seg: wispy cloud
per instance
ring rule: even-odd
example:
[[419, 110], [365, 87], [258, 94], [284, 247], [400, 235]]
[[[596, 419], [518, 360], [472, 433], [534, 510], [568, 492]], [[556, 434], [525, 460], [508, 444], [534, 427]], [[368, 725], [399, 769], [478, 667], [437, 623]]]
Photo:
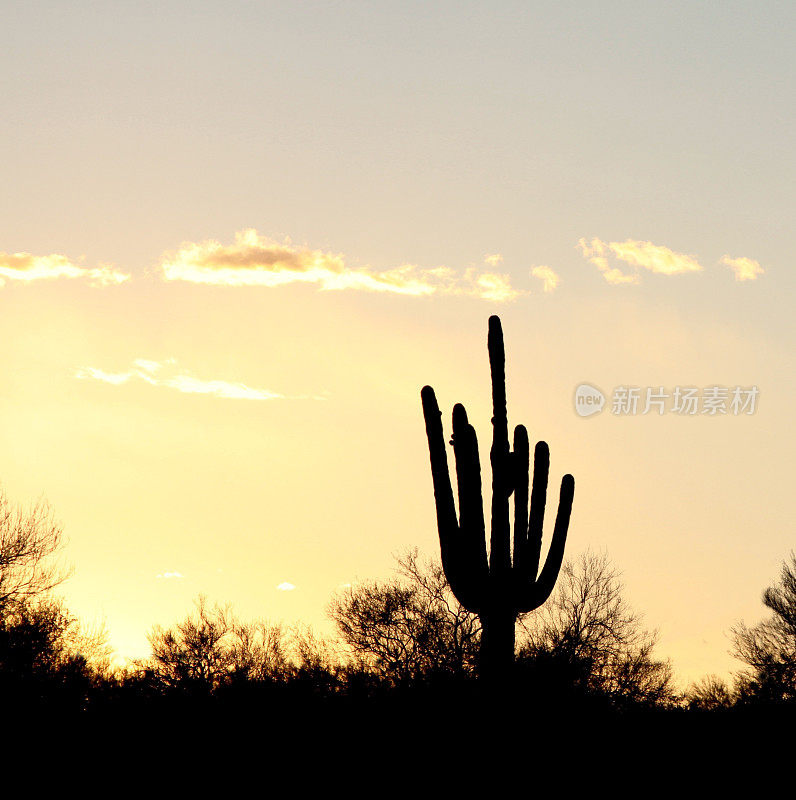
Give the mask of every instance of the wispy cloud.
[[[665, 246], [657, 245], [647, 241], [629, 240], [622, 242], [604, 242], [597, 237], [588, 242], [582, 237], [578, 245], [585, 257], [598, 268], [607, 282], [614, 285], [625, 284], [635, 284], [640, 282], [639, 268], [648, 270], [656, 274], [671, 275], [702, 271], [702, 267], [693, 256], [678, 253]], [[635, 272], [624, 272], [608, 260], [612, 256], [619, 261], [634, 267]]]
[[449, 293], [471, 295], [486, 300], [497, 302], [507, 302], [516, 299], [522, 292], [512, 288], [509, 276], [504, 274], [484, 272], [480, 273], [473, 269], [469, 269], [465, 271], [463, 286], [451, 286], [443, 290]]
[[170, 572], [165, 572], [156, 576], [157, 579], [183, 579], [184, 577], [180, 572], [176, 571]]
[[756, 280], [758, 276], [764, 274], [764, 270], [757, 261], [744, 257], [734, 258], [726, 255], [721, 259], [721, 263], [728, 266], [733, 270], [736, 282]]
[[504, 261], [503, 257], [499, 252], [494, 254], [486, 254], [484, 257], [484, 263], [492, 267], [496, 267]]
[[236, 233], [233, 245], [225, 245], [212, 240], [195, 243], [185, 242], [176, 253], [165, 255], [160, 266], [165, 280], [234, 287], [249, 286], [273, 287], [300, 282], [313, 284], [326, 291], [349, 289], [376, 292], [388, 292], [411, 296], [426, 296], [438, 294], [467, 295], [498, 302], [514, 300], [521, 292], [512, 288], [508, 275], [469, 269], [462, 274], [446, 267], [424, 269], [414, 265], [404, 265], [380, 271], [368, 267], [354, 268], [347, 267], [343, 255], [293, 245], [288, 239], [281, 243], [259, 235], [253, 228]]
[[296, 589], [296, 586], [291, 583], [287, 582], [281, 582], [276, 588], [280, 591], [292, 591]]
[[553, 292], [557, 287], [559, 283], [559, 277], [550, 266], [543, 265], [532, 267], [531, 272], [532, 276], [543, 281], [543, 291], [546, 293]]
[[667, 247], [653, 244], [647, 241], [628, 240], [621, 243], [611, 242], [608, 246], [617, 258], [633, 266], [644, 268], [658, 274], [671, 275], [702, 271], [702, 266], [691, 256], [675, 252]]
[[91, 285], [101, 287], [119, 284], [129, 280], [130, 276], [105, 265], [94, 268], [85, 268], [78, 265], [65, 256], [56, 254], [38, 256], [27, 253], [8, 253], [0, 252], [0, 288], [9, 280], [28, 283], [33, 281], [63, 278], [87, 280]]
[[218, 380], [205, 380], [194, 377], [184, 372], [177, 372], [176, 363], [173, 359], [161, 362], [138, 358], [130, 369], [122, 372], [109, 372], [93, 367], [80, 367], [74, 375], [79, 379], [91, 379], [118, 386], [132, 380], [140, 380], [155, 386], [171, 388], [184, 393], [197, 394], [205, 394], [226, 399], [267, 400], [282, 399], [325, 399], [321, 396], [290, 396], [264, 389], [253, 388], [241, 383]]
[[607, 255], [607, 246], [600, 240], [596, 238], [587, 243], [585, 239], [581, 238], [578, 245], [584, 256], [593, 264], [597, 266], [606, 281], [612, 285], [616, 285], [630, 283], [637, 283], [641, 280], [636, 273], [628, 274], [624, 273], [616, 267], [611, 267], [608, 261]]

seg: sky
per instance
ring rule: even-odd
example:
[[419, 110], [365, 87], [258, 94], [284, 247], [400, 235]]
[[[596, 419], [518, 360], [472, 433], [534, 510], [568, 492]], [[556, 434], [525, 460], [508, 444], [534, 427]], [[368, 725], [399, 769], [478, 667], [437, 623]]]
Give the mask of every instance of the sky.
[[[434, 386], [448, 431], [453, 403], [464, 402], [486, 453], [491, 427], [487, 318], [499, 314], [506, 340], [509, 420], [551, 445], [551, 486], [571, 472], [577, 483], [567, 555], [605, 551], [622, 574], [626, 598], [659, 633], [659, 655], [670, 658], [681, 683], [741, 668], [729, 655], [731, 625], [762, 618], [761, 596], [796, 543], [792, 512], [794, 365], [794, 5], [783, 2], [137, 2], [30, 2], [5, 8], [0, 83], [4, 112], [0, 141], [0, 485], [15, 504], [46, 498], [64, 528], [74, 575], [61, 589], [71, 609], [86, 621], [106, 625], [120, 658], [147, 655], [147, 631], [183, 618], [200, 592], [250, 618], [307, 623], [331, 633], [324, 611], [332, 594], [348, 583], [393, 575], [394, 556], [413, 546], [434, 557], [439, 545], [419, 389]], [[599, 414], [577, 414], [575, 390], [586, 383], [606, 398]], [[681, 405], [685, 387], [696, 389], [697, 406]], [[636, 413], [624, 399], [638, 389]]]

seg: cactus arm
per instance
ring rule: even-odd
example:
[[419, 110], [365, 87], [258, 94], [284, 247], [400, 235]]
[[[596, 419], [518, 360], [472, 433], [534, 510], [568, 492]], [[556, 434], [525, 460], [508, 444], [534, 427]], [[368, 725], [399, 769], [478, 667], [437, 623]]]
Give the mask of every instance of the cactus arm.
[[466, 571], [472, 586], [481, 596], [473, 599], [473, 604], [480, 605], [488, 576], [488, 566], [485, 542], [485, 527], [482, 495], [481, 472], [476, 431], [469, 423], [465, 408], [459, 403], [453, 408], [453, 440], [458, 486], [461, 549]]
[[[513, 566], [520, 574], [524, 573], [527, 560], [528, 544], [528, 525], [529, 521], [528, 510], [529, 456], [529, 445], [527, 431], [523, 425], [515, 426], [513, 447], [514, 457], [513, 467], [515, 472], [514, 485], [514, 531], [513, 554]], [[535, 579], [535, 573], [529, 577]]]
[[563, 559], [574, 494], [574, 479], [572, 475], [568, 474], [562, 478], [558, 510], [552, 539], [544, 566], [529, 595], [523, 599], [529, 601], [525, 603], [518, 603], [518, 609], [522, 612], [530, 611], [542, 605], [551, 594], [558, 576]]
[[529, 541], [527, 570], [531, 581], [535, 580], [538, 573], [543, 532], [543, 528], [549, 473], [549, 449], [546, 442], [541, 441], [536, 444], [534, 455], [534, 464], [529, 521]]
[[442, 427], [441, 414], [433, 389], [426, 385], [421, 391], [421, 397], [428, 441], [442, 562], [446, 574], [451, 575], [454, 565], [451, 558], [454, 539], [458, 531], [458, 523], [449, 474]]
[[510, 534], [508, 499], [511, 492], [513, 476], [510, 472], [510, 460], [506, 403], [505, 372], [505, 355], [501, 324], [498, 316], [491, 316], [489, 320], [488, 347], [492, 385], [493, 409], [493, 439], [490, 457], [492, 468], [491, 538], [490, 545], [490, 570], [492, 577], [498, 579], [511, 569]]

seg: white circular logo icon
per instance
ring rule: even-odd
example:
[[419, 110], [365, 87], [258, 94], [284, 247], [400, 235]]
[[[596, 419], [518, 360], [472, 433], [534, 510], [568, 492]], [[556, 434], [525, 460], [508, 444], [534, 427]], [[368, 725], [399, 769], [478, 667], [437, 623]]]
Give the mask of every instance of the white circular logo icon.
[[606, 401], [604, 394], [598, 388], [586, 383], [577, 386], [574, 397], [574, 404], [576, 413], [582, 417], [587, 417], [602, 411]]

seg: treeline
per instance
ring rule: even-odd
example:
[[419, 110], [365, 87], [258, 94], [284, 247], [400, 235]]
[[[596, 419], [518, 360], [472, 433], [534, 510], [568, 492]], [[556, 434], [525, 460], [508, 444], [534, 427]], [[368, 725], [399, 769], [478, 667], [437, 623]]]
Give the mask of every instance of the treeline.
[[515, 671], [505, 686], [484, 688], [478, 678], [480, 620], [455, 602], [439, 563], [421, 560], [415, 550], [400, 557], [394, 579], [359, 583], [334, 596], [326, 609], [339, 634], [334, 639], [319, 637], [308, 627], [288, 629], [265, 621], [243, 622], [227, 607], [211, 605], [201, 596], [192, 612], [169, 628], [154, 627], [150, 633], [151, 657], [122, 667], [115, 665], [103, 632], [87, 631], [52, 593], [67, 574], [55, 561], [61, 546], [61, 531], [44, 504], [27, 511], [15, 510], [0, 492], [0, 705], [4, 714], [67, 713], [123, 715], [181, 711], [292, 712], [301, 709], [331, 713], [389, 709], [403, 713], [422, 705], [445, 704], [458, 708], [492, 704], [496, 691], [518, 708], [589, 713], [671, 712], [679, 714], [796, 707], [796, 557], [783, 565], [780, 581], [763, 594], [770, 616], [754, 628], [741, 624], [732, 631], [734, 653], [745, 666], [730, 685], [711, 675], [681, 693], [673, 684], [671, 664], [655, 655], [656, 637], [626, 602], [618, 574], [605, 555], [588, 554], [564, 565], [554, 594], [542, 608], [519, 619]]

